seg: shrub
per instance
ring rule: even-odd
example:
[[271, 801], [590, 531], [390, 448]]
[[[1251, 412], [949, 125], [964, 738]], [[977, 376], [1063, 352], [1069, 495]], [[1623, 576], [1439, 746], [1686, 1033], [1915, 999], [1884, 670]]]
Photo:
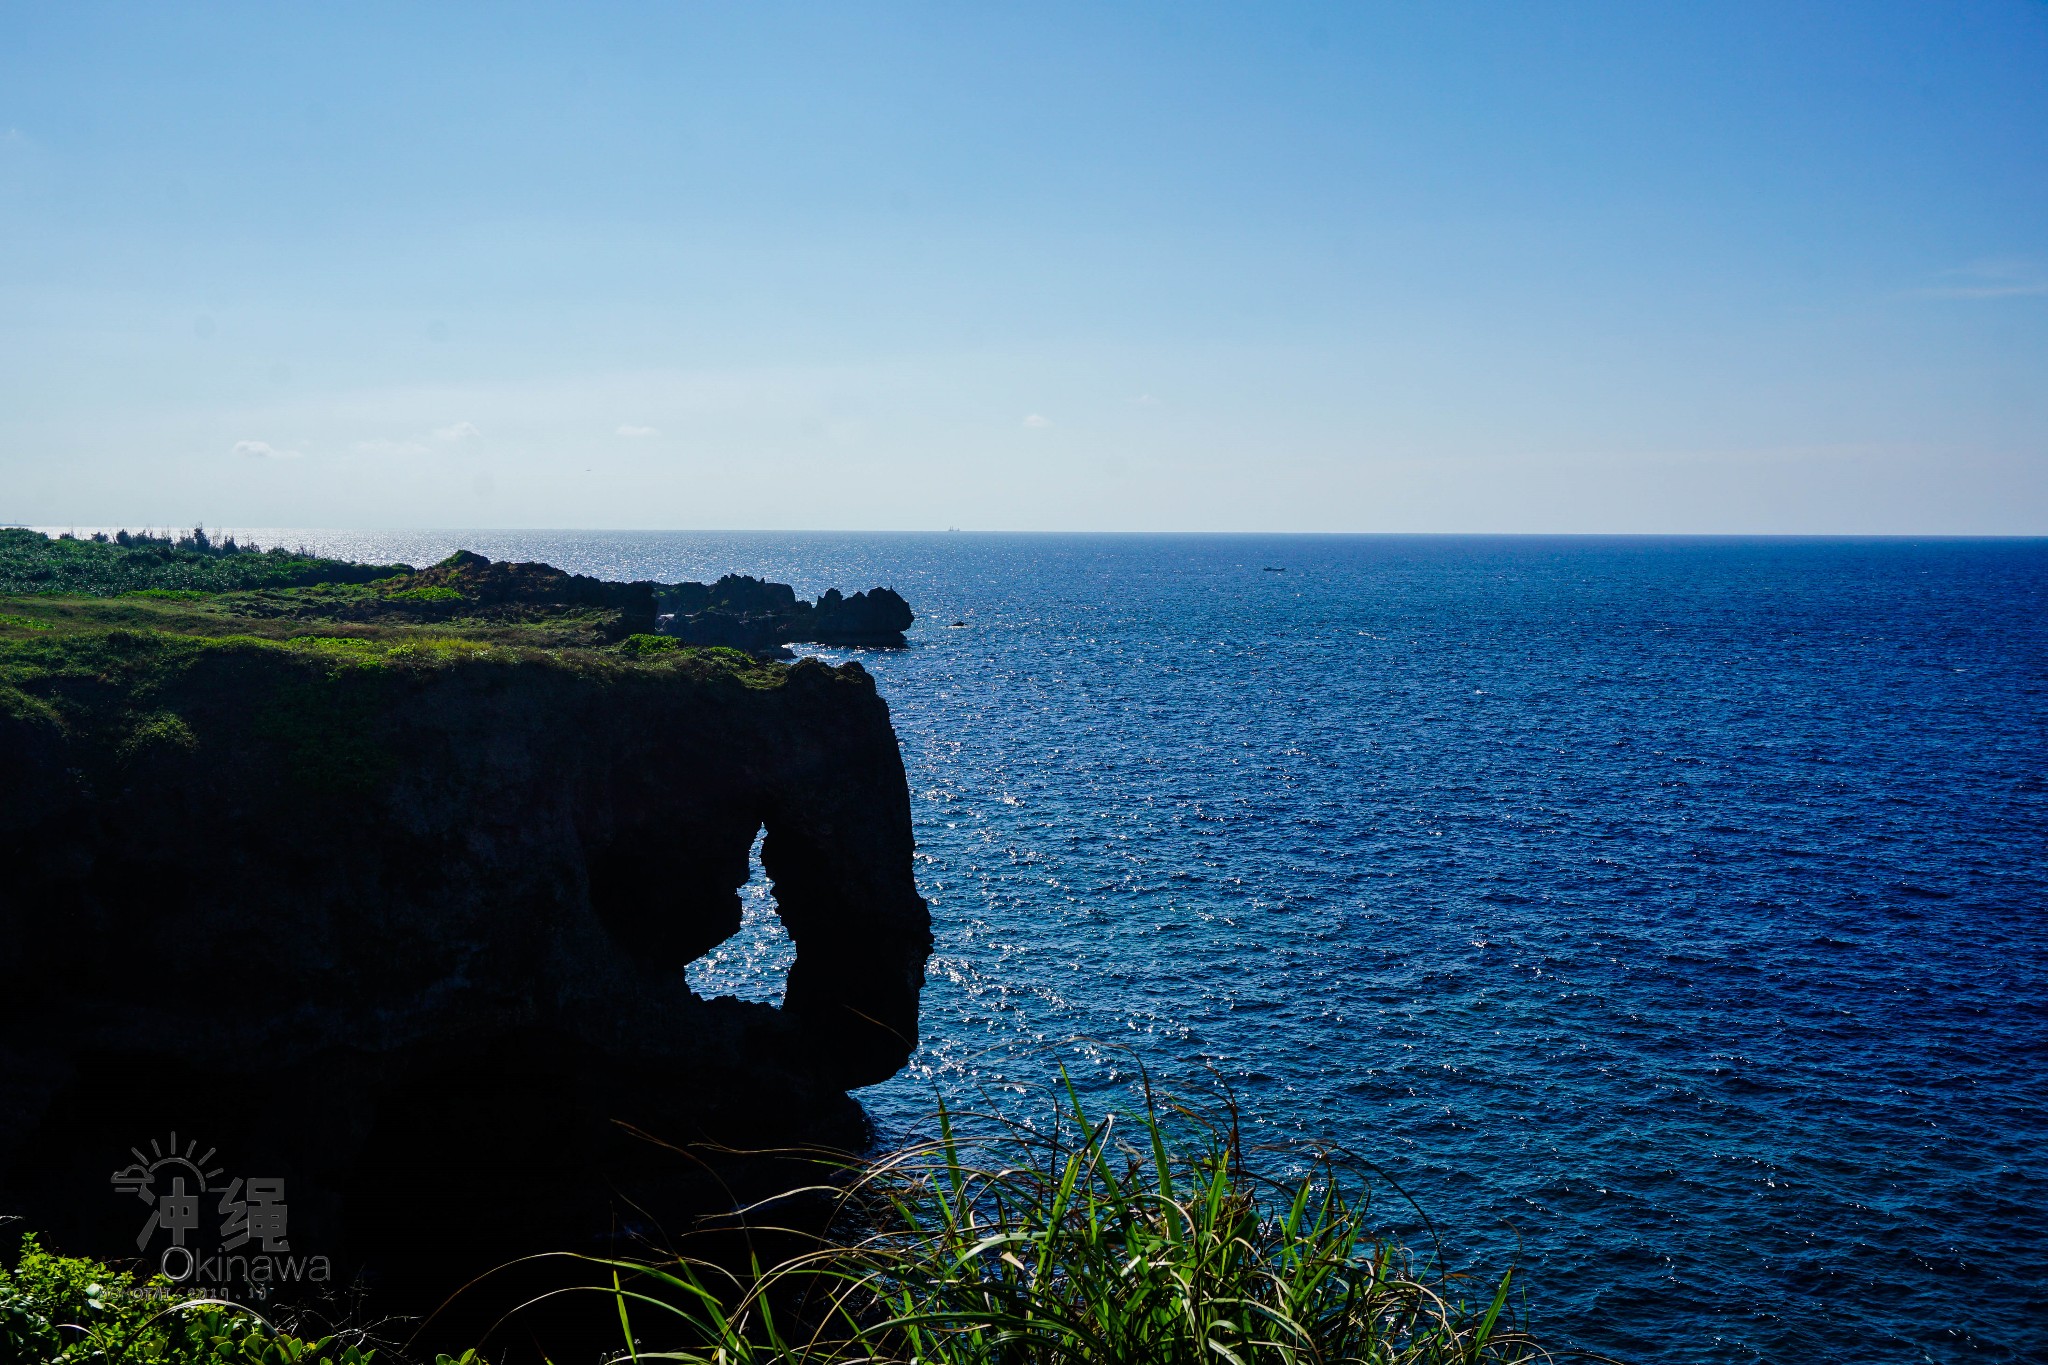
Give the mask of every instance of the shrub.
[[617, 648], [621, 653], [631, 656], [643, 656], [670, 653], [682, 648], [682, 642], [672, 636], [644, 633], [636, 633], [629, 636], [618, 644]]
[[184, 718], [174, 712], [166, 710], [154, 713], [141, 721], [121, 746], [123, 753], [133, 756], [152, 751], [192, 751], [198, 747], [197, 738]]
[[32, 1234], [24, 1237], [13, 1270], [0, 1268], [0, 1365], [372, 1365], [376, 1352], [332, 1335], [310, 1340], [276, 1329], [250, 1309], [211, 1300], [176, 1297], [170, 1282], [160, 1277], [138, 1283], [134, 1274], [86, 1259], [58, 1256], [45, 1251]]

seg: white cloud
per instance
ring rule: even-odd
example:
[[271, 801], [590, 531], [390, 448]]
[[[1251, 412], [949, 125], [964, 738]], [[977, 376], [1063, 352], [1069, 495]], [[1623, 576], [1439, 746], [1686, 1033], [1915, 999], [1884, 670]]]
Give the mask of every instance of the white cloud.
[[1024, 417], [1022, 424], [1025, 428], [1036, 429], [1043, 429], [1051, 427], [1053, 423], [1047, 418], [1042, 415], [1034, 413]]
[[265, 459], [294, 459], [301, 457], [301, 452], [294, 450], [281, 450], [264, 441], [250, 440], [241, 440], [234, 443], [231, 453], [242, 456]]
[[449, 443], [456, 443], [483, 436], [481, 430], [468, 421], [460, 421], [450, 425], [436, 429], [434, 435], [438, 440]]
[[1968, 266], [1942, 273], [1956, 283], [1913, 291], [1921, 297], [1964, 300], [1977, 300], [2048, 295], [2048, 272], [2039, 263], [2023, 258], [1998, 258], [1975, 262]]
[[2048, 295], [2048, 281], [2040, 282], [1939, 288], [1920, 291], [1927, 297], [1954, 299], [1985, 299]]
[[1144, 393], [1132, 400], [1135, 405], [1143, 407], [1156, 407], [1161, 405], [1161, 400], [1149, 393]]
[[658, 430], [650, 426], [627, 424], [622, 424], [616, 429], [616, 434], [621, 437], [635, 438], [653, 436], [659, 434]]

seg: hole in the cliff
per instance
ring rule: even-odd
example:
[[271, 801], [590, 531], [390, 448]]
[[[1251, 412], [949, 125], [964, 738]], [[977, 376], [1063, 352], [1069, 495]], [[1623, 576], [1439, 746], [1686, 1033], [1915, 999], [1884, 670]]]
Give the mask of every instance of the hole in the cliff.
[[749, 878], [739, 891], [742, 913], [740, 930], [686, 967], [686, 977], [694, 994], [705, 999], [724, 996], [781, 1007], [789, 969], [795, 961], [795, 947], [779, 916], [772, 885], [762, 865], [761, 849], [765, 831], [757, 829], [749, 856]]

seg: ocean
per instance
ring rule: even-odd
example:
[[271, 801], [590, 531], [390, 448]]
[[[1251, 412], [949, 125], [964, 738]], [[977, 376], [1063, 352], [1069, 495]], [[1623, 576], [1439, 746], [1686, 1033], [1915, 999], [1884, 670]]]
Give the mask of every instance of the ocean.
[[[1512, 1261], [1532, 1325], [1550, 1339], [1639, 1362], [2048, 1360], [2048, 967], [2040, 940], [2048, 861], [2048, 541], [482, 532], [257, 532], [351, 558], [427, 563], [458, 547], [615, 578], [705, 579], [740, 571], [819, 590], [895, 586], [920, 614], [908, 649], [852, 651], [877, 678], [901, 737], [936, 936], [919, 1053], [902, 1076], [858, 1095], [884, 1134], [917, 1132], [936, 1098], [1018, 1097], [1065, 1066], [1092, 1092], [1117, 1094], [1141, 1065], [1162, 1088], [1193, 1094], [1225, 1082], [1259, 1132], [1342, 1144], [1381, 1165], [1427, 1213], [1477, 1292]], [[744, 933], [690, 970], [699, 991], [775, 999], [789, 950], [757, 879]]]

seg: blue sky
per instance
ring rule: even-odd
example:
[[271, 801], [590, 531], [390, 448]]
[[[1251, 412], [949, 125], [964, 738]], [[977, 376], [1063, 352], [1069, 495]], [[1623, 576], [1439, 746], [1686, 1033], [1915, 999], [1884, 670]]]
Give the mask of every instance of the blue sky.
[[2048, 533], [2048, 6], [2034, 0], [1914, 4], [1063, 5], [1033, 4], [171, 6], [0, 4], [0, 519], [42, 524], [1723, 532]]

